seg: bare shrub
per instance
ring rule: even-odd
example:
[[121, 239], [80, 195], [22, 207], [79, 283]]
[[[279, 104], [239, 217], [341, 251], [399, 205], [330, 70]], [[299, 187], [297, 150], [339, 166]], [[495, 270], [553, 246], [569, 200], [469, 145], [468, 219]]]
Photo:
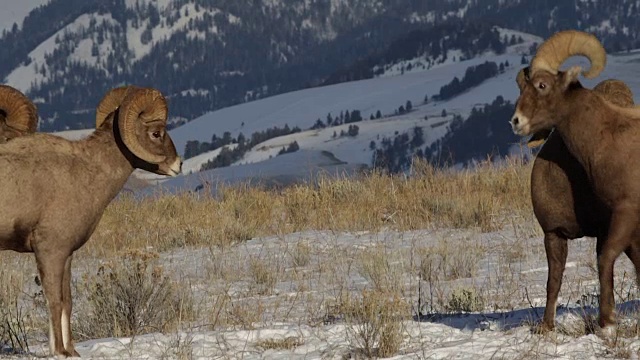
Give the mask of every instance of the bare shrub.
[[389, 357], [397, 354], [403, 342], [403, 331], [402, 320], [407, 316], [409, 307], [405, 301], [395, 294], [383, 293], [376, 291], [363, 291], [360, 299], [345, 298], [346, 302], [342, 304], [342, 310], [348, 325], [348, 337], [355, 351], [362, 352], [367, 358], [378, 357]]
[[178, 322], [192, 315], [193, 308], [190, 291], [182, 289], [165, 274], [163, 268], [157, 263], [158, 255], [154, 252], [130, 251], [124, 253], [119, 261], [111, 261], [101, 266], [94, 276], [85, 276], [83, 292], [86, 293], [88, 310], [85, 317], [86, 321], [79, 321], [78, 331], [85, 337], [90, 338], [130, 336], [150, 332], [175, 329]]
[[461, 288], [453, 291], [450, 295], [447, 307], [448, 311], [459, 312], [474, 312], [483, 310], [485, 306], [485, 300], [483, 296], [473, 288]]
[[485, 247], [474, 241], [468, 239], [468, 246], [461, 248], [453, 248], [447, 245], [445, 241], [441, 240], [439, 244], [433, 247], [419, 249], [420, 263], [419, 273], [421, 278], [426, 281], [453, 280], [463, 278], [469, 278], [475, 276], [479, 267], [479, 263], [485, 253]]
[[267, 258], [264, 259], [258, 256], [252, 256], [249, 260], [249, 271], [253, 280], [253, 285], [258, 294], [267, 294], [271, 292], [279, 281], [282, 269], [277, 259]]
[[311, 257], [311, 248], [308, 243], [304, 242], [297, 242], [291, 252], [292, 263], [294, 267], [302, 267], [306, 266], [310, 263]]
[[384, 246], [375, 246], [371, 248], [364, 250], [359, 257], [360, 272], [373, 286], [376, 291], [383, 292], [396, 291], [402, 287], [402, 270], [400, 264], [393, 261], [395, 256], [385, 250]]
[[304, 344], [304, 340], [299, 337], [289, 336], [290, 337], [280, 338], [263, 339], [256, 342], [256, 346], [264, 350], [291, 350], [295, 348]]
[[29, 352], [29, 338], [27, 330], [28, 326], [28, 310], [25, 310], [23, 306], [19, 305], [17, 297], [13, 296], [3, 291], [0, 295], [0, 353], [12, 353], [17, 354]]

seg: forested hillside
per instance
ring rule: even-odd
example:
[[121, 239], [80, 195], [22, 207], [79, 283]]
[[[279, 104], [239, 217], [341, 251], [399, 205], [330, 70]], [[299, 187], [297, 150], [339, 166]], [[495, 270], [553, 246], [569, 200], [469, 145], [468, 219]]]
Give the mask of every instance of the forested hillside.
[[169, 96], [174, 127], [208, 111], [285, 92], [308, 87], [379, 76], [395, 64], [413, 58], [423, 58], [420, 64], [426, 68], [442, 62], [470, 58], [488, 50], [498, 53], [518, 39], [504, 38], [491, 29], [495, 25], [542, 36], [563, 28], [578, 28], [596, 33], [610, 52], [638, 47], [637, 3], [629, 1], [552, 1], [446, 0], [426, 1], [406, 0], [336, 0], [311, 2], [298, 0], [265, 1], [187, 0], [53, 0], [44, 6], [35, 9], [20, 23], [0, 36], [0, 73], [9, 84], [16, 86], [38, 101], [44, 131], [91, 127], [95, 104], [107, 89], [126, 83], [154, 86]]

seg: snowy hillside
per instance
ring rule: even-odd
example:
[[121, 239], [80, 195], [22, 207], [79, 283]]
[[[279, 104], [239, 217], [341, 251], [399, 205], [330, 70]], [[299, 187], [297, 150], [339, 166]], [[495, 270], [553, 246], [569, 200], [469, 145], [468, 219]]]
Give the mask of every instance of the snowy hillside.
[[[392, 138], [399, 133], [410, 132], [415, 126], [423, 128], [426, 146], [443, 137], [447, 131], [447, 125], [455, 113], [466, 119], [473, 107], [490, 103], [498, 96], [513, 102], [519, 93], [514, 79], [520, 69], [521, 52], [540, 38], [525, 35], [525, 43], [510, 47], [506, 54], [498, 55], [488, 53], [478, 58], [465, 61], [451, 61], [425, 71], [412, 71], [402, 74], [308, 89], [283, 94], [211, 112], [170, 131], [177, 149], [182, 154], [188, 141], [208, 142], [214, 134], [219, 136], [228, 131], [235, 138], [241, 133], [248, 137], [253, 133], [274, 127], [299, 126], [304, 131], [271, 139], [255, 146], [231, 167], [241, 167], [245, 164], [257, 164], [275, 157], [279, 151], [296, 141], [301, 150], [329, 152], [340, 161], [356, 165], [371, 165], [373, 151], [370, 146], [371, 142], [379, 143], [382, 138]], [[423, 105], [425, 95], [433, 96], [455, 76], [461, 78], [469, 66], [481, 64], [486, 61], [510, 64], [504, 72], [447, 101], [431, 101]], [[640, 59], [640, 50], [627, 53], [609, 54], [605, 72], [595, 80], [581, 79], [585, 86], [592, 87], [598, 82], [608, 78], [625, 79], [636, 96], [636, 100], [640, 100], [640, 76], [640, 68], [635, 65]], [[336, 117], [340, 112], [359, 110], [364, 120], [353, 124], [359, 127], [358, 136], [338, 136], [342, 131], [346, 132], [351, 123], [314, 130], [308, 130], [318, 119], [325, 120], [328, 114]], [[185, 175], [198, 172], [202, 165], [219, 155], [221, 148], [186, 160], [183, 169]], [[167, 178], [136, 170], [135, 177], [163, 182]], [[411, 112], [401, 115], [393, 114], [408, 100], [412, 102], [413, 108]], [[564, 68], [576, 64], [589, 65], [584, 58], [569, 59]], [[384, 116], [380, 119], [368, 120], [378, 110]], [[87, 131], [75, 131], [63, 136], [75, 137]], [[273, 165], [264, 165], [269, 173], [273, 173]], [[504, 125], [508, 128], [508, 119], [504, 118]], [[218, 176], [229, 173], [220, 170]], [[177, 179], [174, 184], [184, 183]], [[444, 110], [448, 115], [441, 117]]]
[[[270, 127], [297, 126], [303, 129], [309, 129], [317, 119], [325, 119], [329, 113], [334, 116], [345, 110], [360, 110], [365, 120], [355, 123], [359, 128], [358, 136], [333, 137], [336, 133], [347, 130], [348, 124], [297, 133], [269, 140], [256, 146], [235, 165], [262, 161], [274, 156], [283, 148], [296, 141], [301, 149], [329, 151], [343, 162], [371, 164], [372, 150], [368, 147], [371, 141], [377, 142], [383, 137], [393, 137], [396, 132], [407, 132], [416, 126], [423, 127], [427, 146], [445, 135], [452, 113], [467, 117], [472, 108], [492, 101], [499, 95], [512, 102], [517, 98], [518, 90], [514, 79], [521, 68], [519, 51], [531, 43], [520, 45], [503, 55], [487, 54], [479, 58], [461, 62], [450, 62], [426, 71], [416, 71], [403, 74], [303, 90], [284, 94], [224, 109], [206, 114], [170, 132], [179, 152], [183, 153], [186, 142], [190, 140], [208, 141], [214, 133], [218, 136], [228, 130], [234, 137], [241, 133], [248, 137], [253, 132], [265, 130]], [[451, 81], [454, 76], [461, 77], [469, 66], [480, 64], [488, 60], [498, 63], [508, 61], [510, 65], [504, 72], [449, 100], [422, 104], [425, 94], [437, 94], [441, 86]], [[640, 73], [640, 69], [635, 64], [640, 58], [640, 52], [609, 54], [607, 67], [601, 76], [592, 80], [582, 79], [584, 86], [592, 87], [598, 82], [608, 78], [625, 79], [638, 99], [640, 99], [640, 79], [632, 75]], [[395, 110], [409, 99], [414, 105], [411, 113], [368, 120], [379, 109], [383, 115], [393, 115]], [[186, 165], [195, 160], [200, 164], [215, 157], [219, 152], [200, 154], [197, 159], [187, 160]], [[578, 63], [588, 67], [588, 62], [582, 58], [569, 59], [564, 68]], [[441, 117], [443, 110], [447, 112], [447, 116]], [[539, 41], [534, 36], [528, 41]], [[188, 171], [192, 171], [196, 166], [191, 166]], [[506, 127], [508, 119], [504, 119]]]
[[[180, 192], [186, 190], [198, 192], [203, 190], [216, 196], [218, 187], [226, 185], [251, 184], [255, 186], [280, 187], [300, 183], [308, 183], [316, 181], [319, 177], [330, 178], [353, 176], [367, 166], [363, 164], [349, 164], [340, 161], [327, 152], [302, 150], [294, 153], [285, 154], [258, 163], [226, 167], [203, 171], [186, 175], [168, 179], [161, 177], [152, 177], [145, 174], [139, 174], [143, 178], [154, 178], [166, 181], [160, 181], [162, 190], [170, 192]], [[145, 195], [153, 195], [157, 189], [153, 187], [147, 187], [138, 193]]]
[[640, 37], [635, 14], [636, 4], [628, 0], [614, 3], [562, 0], [558, 3], [508, 2], [489, 0], [467, 1], [363, 0], [301, 1], [295, 0], [255, 0], [250, 7], [230, 1], [175, 0], [27, 0], [4, 5], [2, 14], [10, 24], [14, 19], [23, 25], [0, 36], [0, 78], [22, 90], [41, 104], [42, 130], [53, 131], [88, 128], [96, 103], [108, 89], [124, 84], [134, 84], [156, 87], [172, 99], [172, 121], [184, 123], [210, 111], [310, 87], [432, 69], [465, 59], [471, 59], [488, 50], [501, 54], [506, 46], [522, 41], [529, 44], [532, 34], [544, 36], [567, 26], [595, 32], [610, 52], [636, 48]]
[[[474, 105], [490, 102], [498, 95], [514, 100], [517, 94], [515, 76], [520, 67], [513, 65], [504, 73], [487, 81], [480, 86], [447, 102], [437, 102], [420, 107], [426, 94], [430, 96], [437, 94], [440, 88], [451, 81], [455, 76], [461, 78], [469, 66], [480, 64], [488, 60], [513, 64], [519, 64], [521, 56], [514, 54], [489, 55], [467, 61], [450, 63], [425, 72], [412, 72], [402, 75], [377, 78], [308, 89], [284, 94], [208, 113], [170, 132], [178, 150], [182, 152], [188, 140], [208, 141], [213, 134], [221, 135], [225, 131], [230, 131], [234, 137], [241, 132], [246, 135], [275, 126], [298, 126], [302, 128], [310, 128], [317, 119], [325, 119], [330, 112], [334, 116], [345, 110], [360, 110], [365, 120], [380, 110], [383, 115], [391, 115], [408, 100], [414, 104], [414, 112], [405, 116], [414, 120], [429, 116], [439, 116], [443, 109], [453, 113], [467, 114]], [[442, 120], [433, 119], [424, 124], [429, 125]], [[362, 128], [367, 126], [368, 120], [357, 124]]]
[[10, 31], [12, 28], [14, 23], [20, 28], [23, 20], [34, 8], [46, 4], [51, 0], [22, 0], [18, 1], [4, 0], [0, 3], [2, 7], [2, 11], [0, 11], [0, 33], [4, 30]]

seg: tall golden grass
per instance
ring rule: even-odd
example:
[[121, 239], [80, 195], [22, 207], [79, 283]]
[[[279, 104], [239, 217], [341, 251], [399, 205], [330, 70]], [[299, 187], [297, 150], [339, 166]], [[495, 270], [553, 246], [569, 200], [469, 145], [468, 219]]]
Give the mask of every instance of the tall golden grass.
[[217, 198], [204, 194], [163, 194], [142, 200], [129, 196], [121, 197], [110, 204], [90, 242], [81, 250], [102, 256], [124, 248], [132, 249], [153, 247], [158, 251], [185, 246], [213, 246], [226, 247], [256, 237], [285, 234], [309, 229], [340, 231], [377, 231], [383, 228], [401, 230], [448, 228], [476, 228], [484, 232], [496, 230], [518, 218], [528, 222], [534, 221], [530, 203], [530, 165], [517, 160], [512, 160], [500, 168], [486, 162], [472, 169], [458, 171], [437, 169], [424, 162], [415, 161], [411, 176], [394, 176], [375, 172], [355, 178], [322, 179], [315, 185], [296, 185], [277, 191], [246, 186], [222, 187]]

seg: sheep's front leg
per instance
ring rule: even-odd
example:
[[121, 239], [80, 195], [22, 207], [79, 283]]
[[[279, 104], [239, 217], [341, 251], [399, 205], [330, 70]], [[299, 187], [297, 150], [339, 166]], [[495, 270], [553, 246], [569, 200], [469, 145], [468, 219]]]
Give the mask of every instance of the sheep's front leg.
[[556, 308], [558, 296], [562, 283], [563, 274], [565, 269], [568, 250], [568, 244], [567, 239], [559, 236], [554, 232], [545, 233], [544, 242], [548, 265], [547, 296], [545, 309], [542, 322], [535, 330], [538, 332], [545, 332], [554, 329], [555, 325]]
[[49, 311], [49, 338], [50, 350], [53, 355], [59, 355], [67, 357], [72, 355], [64, 347], [62, 332], [62, 309], [63, 305], [62, 286], [67, 256], [60, 256], [47, 253], [43, 254], [36, 251], [36, 259], [37, 265]]
[[631, 239], [638, 222], [638, 211], [633, 207], [620, 207], [613, 212], [612, 215], [607, 239], [602, 242], [602, 246], [598, 254], [598, 266], [600, 289], [600, 310], [599, 325], [607, 332], [614, 330], [616, 322], [615, 317], [615, 303], [613, 287], [614, 279], [613, 280], [614, 265], [615, 261], [619, 255], [631, 245]]
[[72, 256], [69, 256], [65, 263], [63, 280], [62, 281], [62, 315], [61, 320], [63, 344], [65, 349], [72, 355], [78, 357], [80, 356], [74, 347], [70, 321], [72, 312], [71, 282], [71, 268]]

